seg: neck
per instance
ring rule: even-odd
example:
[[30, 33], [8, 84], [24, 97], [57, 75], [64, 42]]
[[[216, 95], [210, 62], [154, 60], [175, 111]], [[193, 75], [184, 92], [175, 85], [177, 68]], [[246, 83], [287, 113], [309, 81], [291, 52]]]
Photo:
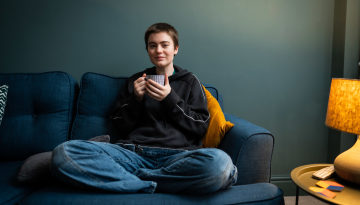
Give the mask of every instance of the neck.
[[172, 64], [171, 66], [165, 67], [167, 68], [162, 68], [156, 67], [156, 73], [159, 75], [165, 75], [165, 73], [166, 73], [168, 77], [172, 75], [174, 71], [174, 68]]

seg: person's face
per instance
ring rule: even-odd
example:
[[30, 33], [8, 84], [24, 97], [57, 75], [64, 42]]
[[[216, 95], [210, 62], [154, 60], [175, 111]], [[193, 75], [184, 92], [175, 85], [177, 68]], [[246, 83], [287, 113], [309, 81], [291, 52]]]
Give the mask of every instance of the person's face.
[[152, 63], [157, 67], [163, 69], [169, 68], [173, 66], [173, 62], [174, 56], [178, 51], [178, 47], [175, 47], [172, 39], [170, 35], [166, 32], [161, 32], [157, 33], [154, 33], [149, 36], [148, 43], [148, 54]]

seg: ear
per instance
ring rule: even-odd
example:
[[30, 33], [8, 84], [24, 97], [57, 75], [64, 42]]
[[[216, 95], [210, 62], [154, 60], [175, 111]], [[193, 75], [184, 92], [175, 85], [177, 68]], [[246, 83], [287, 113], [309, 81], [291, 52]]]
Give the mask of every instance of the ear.
[[175, 56], [178, 52], [179, 46], [176, 46], [174, 50], [174, 54]]

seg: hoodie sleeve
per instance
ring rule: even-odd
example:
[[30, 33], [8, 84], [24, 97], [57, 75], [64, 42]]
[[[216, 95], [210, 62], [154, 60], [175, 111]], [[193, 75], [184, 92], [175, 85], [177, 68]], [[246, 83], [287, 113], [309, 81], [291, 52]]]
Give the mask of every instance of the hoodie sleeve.
[[133, 93], [133, 78], [129, 78], [131, 79], [128, 79], [126, 89], [119, 93], [118, 99], [115, 108], [113, 112], [112, 117], [113, 122], [117, 129], [121, 131], [122, 135], [122, 137], [125, 136], [136, 127], [138, 120], [142, 113], [143, 108], [143, 104], [142, 103], [137, 101], [135, 96]]
[[193, 78], [190, 90], [188, 91], [190, 92], [189, 97], [187, 101], [185, 101], [179, 97], [174, 89], [172, 89], [169, 95], [165, 98], [163, 102], [168, 109], [169, 117], [181, 128], [186, 131], [194, 137], [201, 139], [205, 134], [207, 130], [209, 121], [210, 115], [207, 108], [207, 102], [205, 93], [198, 79], [193, 75]]

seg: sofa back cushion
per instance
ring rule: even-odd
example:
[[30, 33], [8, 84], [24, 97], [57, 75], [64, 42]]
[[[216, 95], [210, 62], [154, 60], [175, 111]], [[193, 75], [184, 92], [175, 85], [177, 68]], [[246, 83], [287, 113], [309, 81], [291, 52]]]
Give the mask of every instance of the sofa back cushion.
[[218, 102], [221, 108], [224, 110], [223, 104], [223, 100], [222, 97], [217, 88], [210, 84], [204, 83], [203, 84], [204, 86], [211, 94]]
[[[118, 96], [118, 93], [125, 88], [127, 77], [112, 77], [95, 73], [85, 73], [82, 77], [80, 85], [80, 90], [77, 105], [77, 109], [71, 133], [71, 139], [88, 139], [100, 135], [120, 136], [119, 135], [118, 131], [113, 125], [110, 117]], [[219, 94], [216, 88], [210, 85], [205, 84], [206, 87], [218, 101], [222, 102]]]
[[80, 90], [77, 103], [77, 109], [71, 134], [71, 139], [88, 139], [100, 135], [107, 134], [111, 136], [118, 136], [117, 131], [113, 126], [112, 121], [110, 117], [119, 93], [122, 90], [127, 78], [123, 77], [112, 77], [100, 74], [87, 72], [81, 77]]
[[0, 126], [0, 160], [21, 160], [33, 154], [50, 150], [60, 143], [67, 140], [72, 122], [73, 110], [76, 93], [78, 86], [73, 78], [64, 72], [49, 72], [45, 73], [19, 74], [0, 74], [0, 84], [5, 84], [9, 86], [4, 117]]

